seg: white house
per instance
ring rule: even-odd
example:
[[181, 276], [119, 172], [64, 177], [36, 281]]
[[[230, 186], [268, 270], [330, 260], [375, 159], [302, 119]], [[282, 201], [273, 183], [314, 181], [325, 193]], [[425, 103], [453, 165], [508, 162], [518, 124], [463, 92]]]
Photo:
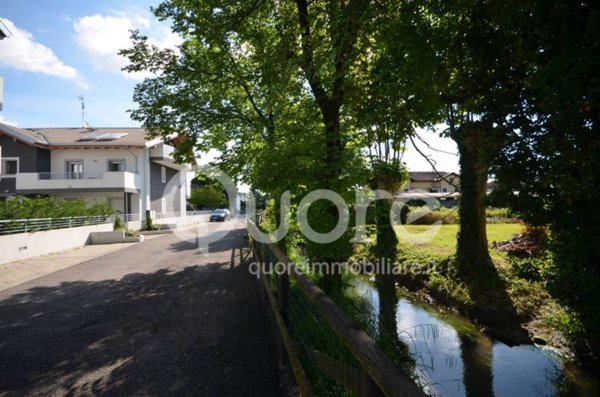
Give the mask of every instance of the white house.
[[145, 129], [137, 128], [18, 128], [0, 123], [0, 145], [1, 149], [0, 174], [0, 198], [16, 195], [46, 194], [58, 198], [68, 199], [83, 198], [87, 203], [108, 202], [117, 213], [131, 214], [132, 218], [143, 219], [146, 210], [164, 213], [185, 215], [186, 199], [190, 193], [190, 165], [174, 163], [172, 155], [179, 138], [174, 136], [171, 140], [151, 139]]

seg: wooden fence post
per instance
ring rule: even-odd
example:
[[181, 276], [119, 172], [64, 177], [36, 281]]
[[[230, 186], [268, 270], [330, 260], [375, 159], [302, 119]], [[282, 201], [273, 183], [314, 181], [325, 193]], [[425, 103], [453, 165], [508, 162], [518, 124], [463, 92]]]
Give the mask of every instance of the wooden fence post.
[[[288, 310], [289, 284], [289, 277], [287, 267], [285, 267], [283, 273], [279, 275], [278, 301], [279, 305], [279, 310], [281, 314], [285, 327], [289, 329], [289, 314]], [[287, 364], [287, 357], [284, 346], [282, 340], [280, 340], [280, 364]], [[276, 269], [277, 265], [273, 268]], [[284, 266], [288, 266], [285, 263]]]

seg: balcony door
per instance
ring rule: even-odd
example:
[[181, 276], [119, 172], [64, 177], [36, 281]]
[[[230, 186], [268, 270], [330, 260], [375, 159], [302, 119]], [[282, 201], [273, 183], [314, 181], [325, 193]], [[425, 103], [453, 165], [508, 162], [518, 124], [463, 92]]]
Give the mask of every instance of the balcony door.
[[67, 160], [66, 163], [66, 170], [67, 178], [70, 179], [83, 179], [84, 165], [83, 160]]

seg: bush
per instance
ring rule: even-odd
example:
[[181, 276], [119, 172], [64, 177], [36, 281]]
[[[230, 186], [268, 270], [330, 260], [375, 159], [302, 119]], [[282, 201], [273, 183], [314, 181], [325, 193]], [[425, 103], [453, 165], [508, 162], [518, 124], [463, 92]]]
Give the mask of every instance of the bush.
[[149, 211], [147, 211], [146, 214], [145, 230], [149, 231], [158, 230], [159, 227], [153, 223], [153, 221]]
[[536, 257], [519, 258], [512, 256], [507, 257], [511, 266], [511, 271], [516, 277], [531, 281], [546, 281], [552, 278], [552, 275], [554, 271], [554, 263], [550, 254], [546, 253], [544, 256]]
[[108, 216], [113, 213], [113, 209], [106, 203], [97, 203], [88, 207], [83, 200], [57, 200], [51, 197], [37, 197], [31, 198], [23, 196], [15, 196], [0, 203], [0, 219], [22, 219], [45, 218], [54, 218], [84, 216]]
[[[457, 208], [447, 208], [443, 207], [432, 209], [425, 206], [406, 206], [402, 208], [400, 217], [403, 224], [406, 223], [407, 215], [416, 218], [410, 224], [419, 225], [431, 225], [437, 222], [444, 224], [459, 224], [459, 214]], [[519, 222], [517, 218], [513, 217], [508, 209], [500, 208], [487, 208], [486, 213], [487, 223], [514, 223]]]
[[410, 224], [419, 225], [431, 225], [437, 222], [444, 224], [458, 224], [458, 211], [454, 208], [439, 208], [433, 210], [427, 207], [423, 206], [421, 207], [408, 207], [407, 218], [415, 219]]
[[120, 230], [124, 227], [123, 226], [121, 219], [118, 215], [115, 216], [114, 229], [115, 231]]

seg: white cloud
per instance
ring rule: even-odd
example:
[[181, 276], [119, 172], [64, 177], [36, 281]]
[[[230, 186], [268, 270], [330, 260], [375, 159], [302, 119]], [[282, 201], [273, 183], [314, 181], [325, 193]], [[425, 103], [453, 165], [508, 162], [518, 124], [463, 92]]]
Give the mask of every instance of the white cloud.
[[0, 115], [0, 123], [9, 125], [14, 126], [16, 127], [18, 123], [19, 122], [7, 120], [3, 115]]
[[51, 49], [37, 42], [31, 33], [15, 26], [11, 20], [3, 19], [4, 23], [13, 34], [8, 38], [0, 41], [0, 65], [35, 73], [40, 73], [74, 81], [82, 89], [89, 89], [89, 85], [84, 80], [77, 69], [64, 64]]
[[181, 38], [163, 26], [154, 26], [151, 20], [141, 15], [130, 16], [121, 14], [113, 15], [115, 16], [96, 14], [79, 18], [74, 24], [78, 44], [87, 52], [93, 65], [100, 70], [123, 73], [126, 77], [137, 80], [153, 76], [150, 72], [127, 73], [120, 70], [129, 63], [127, 59], [117, 54], [119, 50], [131, 47], [130, 29], [150, 30], [149, 42], [161, 48], [173, 48], [182, 42]]

